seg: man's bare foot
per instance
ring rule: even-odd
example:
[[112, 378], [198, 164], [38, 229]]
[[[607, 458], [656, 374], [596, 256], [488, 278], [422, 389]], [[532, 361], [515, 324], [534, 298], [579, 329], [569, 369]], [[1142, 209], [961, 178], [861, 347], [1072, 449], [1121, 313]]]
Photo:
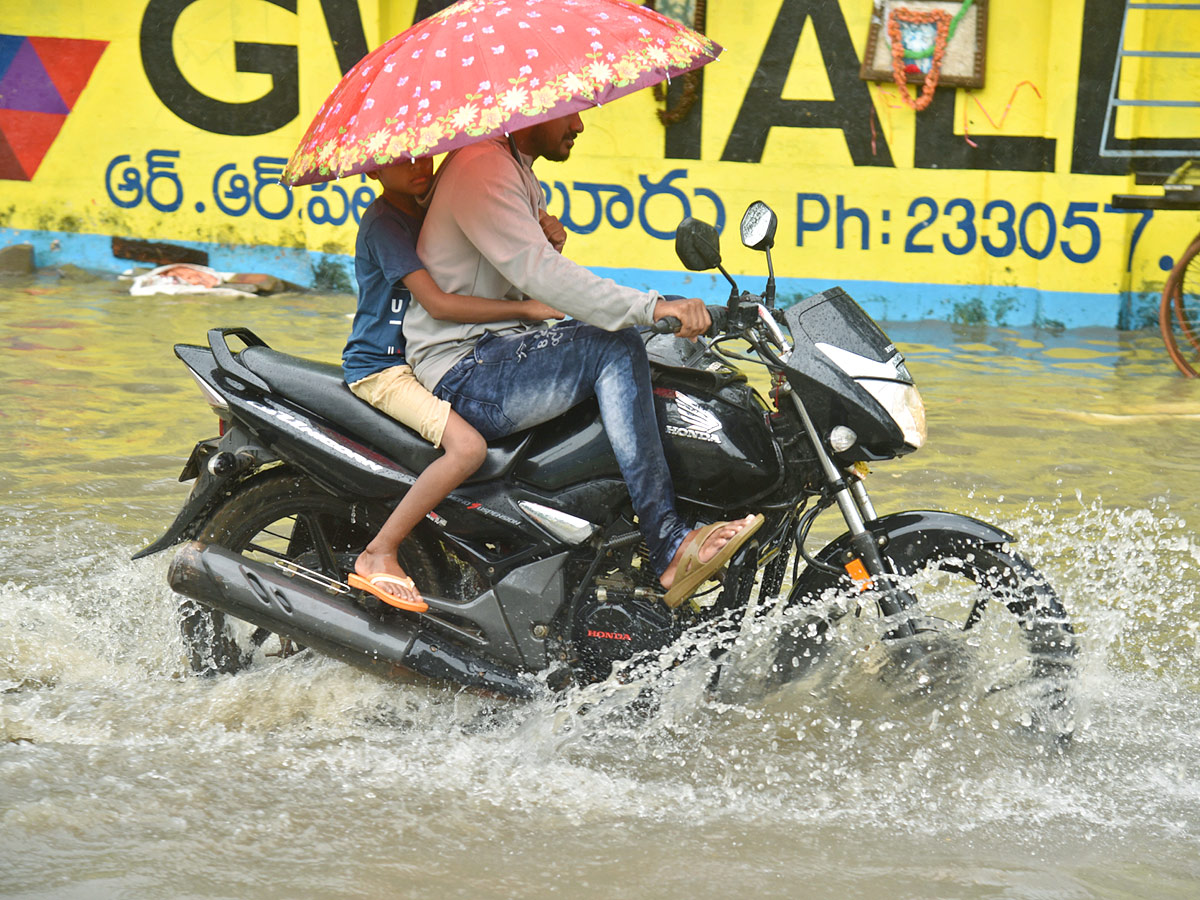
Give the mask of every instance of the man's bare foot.
[[[750, 515], [742, 519], [730, 521], [723, 527], [712, 531], [699, 549], [697, 556], [700, 563], [705, 563], [712, 559], [734, 537], [754, 522], [756, 516]], [[659, 579], [663, 589], [670, 589], [674, 582], [677, 569], [686, 549], [702, 529], [697, 528], [693, 530], [684, 538], [670, 563]]]
[[[364, 579], [368, 579], [375, 575], [386, 574], [399, 579], [405, 579], [411, 584], [411, 579], [398, 563], [395, 553], [375, 552], [368, 547], [356, 559], [354, 567], [355, 572]], [[420, 602], [424, 600], [415, 588], [408, 588], [403, 584], [381, 579], [374, 586], [379, 590], [411, 603]]]

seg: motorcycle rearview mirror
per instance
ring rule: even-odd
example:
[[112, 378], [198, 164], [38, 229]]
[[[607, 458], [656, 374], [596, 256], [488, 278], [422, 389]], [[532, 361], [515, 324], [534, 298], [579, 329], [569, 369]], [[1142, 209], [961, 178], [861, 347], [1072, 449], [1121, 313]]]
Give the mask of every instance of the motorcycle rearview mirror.
[[714, 227], [705, 222], [688, 217], [681, 222], [676, 231], [675, 242], [676, 253], [687, 269], [694, 271], [703, 271], [719, 267], [721, 263], [719, 235]]
[[775, 298], [775, 280], [770, 250], [773, 246], [778, 220], [776, 214], [763, 201], [755, 201], [747, 209], [742, 218], [740, 227], [742, 242], [748, 248], [766, 252], [769, 275], [763, 297], [766, 307], [773, 308]]
[[732, 285], [732, 298], [736, 298], [738, 290], [735, 282], [721, 265], [720, 242], [718, 231], [712, 225], [687, 216], [676, 229], [675, 246], [677, 255], [687, 269], [694, 271], [705, 271], [716, 267]]
[[769, 251], [773, 246], [778, 221], [774, 212], [763, 201], [755, 201], [747, 209], [742, 218], [740, 227], [742, 241], [744, 245], [751, 249]]

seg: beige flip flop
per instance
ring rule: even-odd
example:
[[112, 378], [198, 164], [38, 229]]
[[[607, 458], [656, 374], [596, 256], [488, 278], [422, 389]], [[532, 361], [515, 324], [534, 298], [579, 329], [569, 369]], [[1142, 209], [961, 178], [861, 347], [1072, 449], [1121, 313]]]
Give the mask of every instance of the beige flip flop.
[[700, 549], [713, 532], [732, 523], [723, 521], [700, 528], [684, 550], [678, 565], [674, 582], [663, 597], [667, 607], [676, 608], [703, 583], [711, 578], [745, 543], [761, 526], [765, 520], [763, 514], [756, 514], [749, 525], [740, 531], [707, 562], [701, 563], [698, 557]]

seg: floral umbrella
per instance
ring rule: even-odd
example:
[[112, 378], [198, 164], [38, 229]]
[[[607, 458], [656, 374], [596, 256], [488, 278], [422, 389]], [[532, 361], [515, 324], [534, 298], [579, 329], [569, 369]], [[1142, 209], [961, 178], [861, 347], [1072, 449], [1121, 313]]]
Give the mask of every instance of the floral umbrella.
[[401, 160], [440, 153], [492, 136], [507, 133], [603, 103], [702, 66], [716, 58], [722, 48], [703, 35], [657, 13], [623, 0], [462, 0], [417, 23], [367, 55], [346, 74], [321, 107], [284, 172], [283, 181], [296, 186], [379, 169]]

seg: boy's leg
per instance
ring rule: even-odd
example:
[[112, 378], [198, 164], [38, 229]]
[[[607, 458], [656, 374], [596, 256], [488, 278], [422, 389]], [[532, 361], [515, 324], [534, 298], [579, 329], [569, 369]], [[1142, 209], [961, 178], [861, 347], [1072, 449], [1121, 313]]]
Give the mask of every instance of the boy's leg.
[[[364, 578], [383, 573], [404, 580], [407, 576], [397, 559], [398, 547], [418, 522], [481, 464], [486, 453], [486, 443], [477, 431], [450, 409], [449, 404], [435, 397], [416, 380], [408, 366], [401, 365], [383, 371], [350, 385], [351, 390], [362, 399], [419, 433], [433, 444], [444, 449], [444, 454], [425, 468], [390, 515], [378, 533], [355, 561], [355, 572]], [[382, 580], [373, 586], [384, 592], [411, 602], [420, 599], [416, 590], [388, 580]]]
[[[442, 437], [443, 455], [426, 467], [390, 515], [380, 530], [355, 561], [355, 571], [363, 577], [384, 573], [400, 578], [407, 577], [397, 558], [398, 548], [415, 526], [455, 488], [478, 468], [486, 454], [486, 443], [477, 431], [455, 413], [451, 411]], [[418, 591], [390, 582], [381, 582], [379, 588], [402, 599], [413, 601], [421, 599]]]

